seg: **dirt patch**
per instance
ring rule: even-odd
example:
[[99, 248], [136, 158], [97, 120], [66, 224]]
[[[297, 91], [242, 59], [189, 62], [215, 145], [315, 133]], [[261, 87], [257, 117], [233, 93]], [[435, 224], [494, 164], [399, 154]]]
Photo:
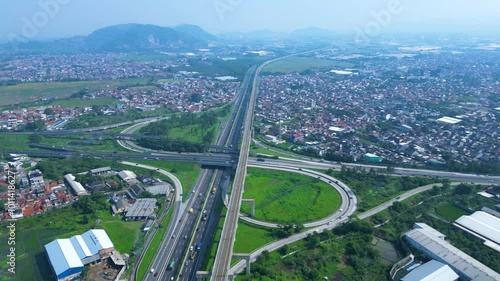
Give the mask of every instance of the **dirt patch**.
[[114, 266], [110, 261], [108, 264], [108, 259], [106, 259], [106, 260], [94, 265], [86, 265], [91, 267], [85, 279], [81, 279], [84, 281], [86, 280], [89, 281], [114, 281], [122, 267], [120, 266]]

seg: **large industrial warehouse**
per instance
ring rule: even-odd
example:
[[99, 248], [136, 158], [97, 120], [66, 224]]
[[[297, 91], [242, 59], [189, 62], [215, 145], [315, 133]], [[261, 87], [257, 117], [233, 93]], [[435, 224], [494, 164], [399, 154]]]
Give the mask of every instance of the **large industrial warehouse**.
[[80, 235], [76, 235], [68, 239], [57, 239], [45, 245], [45, 249], [53, 271], [55, 273], [57, 280], [64, 281], [75, 277], [81, 273], [85, 265], [102, 259], [108, 257], [110, 253], [114, 251], [114, 246], [107, 234], [103, 229], [92, 229]]
[[452, 268], [459, 276], [465, 280], [486, 281], [496, 281], [500, 280], [500, 274], [468, 255], [452, 245], [444, 239], [445, 235], [440, 233], [433, 228], [423, 223], [413, 225], [415, 228], [405, 233], [406, 240], [414, 247], [428, 256], [436, 260], [446, 264]]
[[485, 245], [489, 246], [499, 252], [500, 252], [500, 219], [492, 215], [482, 211], [477, 211], [469, 216], [462, 216], [453, 223], [453, 225], [485, 241]]

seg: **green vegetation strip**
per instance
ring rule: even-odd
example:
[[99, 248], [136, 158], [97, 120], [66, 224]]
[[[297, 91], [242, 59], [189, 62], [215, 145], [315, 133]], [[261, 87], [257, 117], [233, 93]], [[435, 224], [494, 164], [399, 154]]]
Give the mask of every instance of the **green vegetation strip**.
[[141, 262], [136, 275], [136, 280], [143, 280], [143, 278], [146, 274], [149, 267], [153, 259], [156, 252], [160, 247], [162, 241], [163, 241], [165, 234], [168, 229], [168, 226], [171, 220], [173, 213], [173, 208], [170, 208], [164, 219], [160, 222], [160, 226], [144, 255]]
[[[33, 103], [39, 99], [44, 97], [57, 98], [65, 98], [83, 89], [95, 90], [95, 91], [107, 88], [115, 89], [120, 86], [127, 85], [134, 83], [142, 83], [148, 81], [149, 78], [132, 78], [130, 79], [123, 79], [99, 81], [87, 81], [65, 82], [49, 82], [29, 83], [25, 83], [9, 86], [0, 86], [0, 93], [2, 93], [2, 99], [0, 99], [0, 106], [4, 106], [19, 103]], [[49, 103], [42, 103], [45, 105], [50, 103], [50, 100]]]
[[[245, 192], [243, 195], [244, 199], [255, 199], [255, 218], [259, 220], [281, 223], [305, 223], [323, 218], [333, 213], [339, 208], [341, 199], [337, 191], [327, 184], [315, 178], [287, 172], [249, 168], [247, 177], [245, 181]], [[250, 214], [250, 205], [242, 205], [242, 211], [247, 214]]]
[[219, 245], [220, 240], [224, 223], [225, 213], [226, 215], [227, 210], [224, 206], [221, 200], [218, 200], [214, 214], [221, 214], [214, 236], [211, 241], [210, 246], [207, 251], [204, 258], [204, 262], [202, 268], [205, 268], [205, 270], [210, 271], [214, 265], [217, 249]]
[[357, 212], [362, 213], [383, 203], [389, 198], [393, 198], [409, 190], [422, 186], [434, 183], [438, 183], [442, 180], [419, 177], [406, 177], [408, 176], [398, 177], [392, 176], [385, 174], [372, 171], [367, 172], [362, 170], [344, 168], [339, 172], [334, 172], [330, 169], [327, 173], [337, 177], [352, 189], [355, 193], [358, 199], [358, 207]]
[[319, 59], [308, 57], [299, 57], [295, 56], [272, 63], [267, 65], [263, 70], [264, 73], [282, 73], [303, 72], [307, 70], [332, 70], [333, 67], [344, 68], [353, 67], [355, 64], [350, 63]]

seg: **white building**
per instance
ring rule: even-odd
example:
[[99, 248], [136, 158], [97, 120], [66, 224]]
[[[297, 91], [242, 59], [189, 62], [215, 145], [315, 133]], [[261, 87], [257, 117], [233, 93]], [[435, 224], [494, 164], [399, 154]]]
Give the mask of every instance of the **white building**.
[[57, 280], [70, 280], [80, 274], [83, 270], [84, 265], [109, 257], [114, 251], [114, 246], [104, 229], [92, 229], [80, 235], [76, 235], [68, 239], [57, 239], [45, 245], [45, 249], [53, 271], [57, 277]]
[[420, 223], [414, 226], [414, 229], [405, 233], [406, 240], [414, 247], [418, 250], [424, 253], [431, 258], [446, 264], [452, 268], [459, 276], [465, 280], [484, 281], [496, 281], [500, 280], [500, 274], [468, 255], [452, 245], [444, 239], [445, 235], [440, 233], [426, 224]]
[[418, 267], [413, 270], [403, 278], [402, 277], [401, 281], [455, 281], [459, 279], [459, 276], [447, 265], [443, 263], [439, 262], [435, 260], [432, 260]]
[[127, 181], [133, 180], [137, 177], [135, 173], [131, 171], [125, 170], [124, 170], [120, 172], [119, 171], [118, 175], [122, 180]]
[[453, 223], [453, 225], [481, 239], [485, 241], [485, 245], [489, 246], [499, 252], [500, 252], [500, 219], [488, 213], [482, 211], [478, 211], [469, 216], [462, 216]]
[[79, 182], [75, 181], [75, 176], [72, 175], [72, 174], [68, 174], [64, 176], [65, 179], [70, 186], [72, 188], [76, 195], [80, 196], [83, 195], [89, 195], [88, 193], [83, 186]]

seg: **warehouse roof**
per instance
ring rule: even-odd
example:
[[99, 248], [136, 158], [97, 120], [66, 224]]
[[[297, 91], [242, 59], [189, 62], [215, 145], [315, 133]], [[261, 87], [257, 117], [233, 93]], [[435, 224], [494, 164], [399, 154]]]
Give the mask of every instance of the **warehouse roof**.
[[125, 216], [128, 218], [135, 217], [147, 217], [154, 213], [154, 209], [157, 201], [156, 199], [146, 198], [148, 199], [138, 199], [134, 204], [129, 207]]
[[458, 225], [462, 229], [485, 240], [489, 240], [495, 243], [500, 245], [500, 219], [492, 215], [482, 211], [477, 211], [469, 216], [462, 216], [455, 221], [454, 225]]
[[75, 176], [71, 175], [73, 174], [68, 174], [64, 176], [64, 177], [70, 186], [74, 191], [77, 195], [88, 195], [87, 191], [84, 188], [79, 182], [75, 181]]
[[114, 247], [114, 246], [106, 232], [102, 229], [93, 229], [88, 231], [81, 235], [83, 240], [84, 240], [89, 249], [92, 254], [93, 255], [97, 254], [101, 249], [105, 249]]
[[57, 239], [45, 245], [45, 247], [48, 257], [57, 276], [71, 268], [76, 268], [83, 267], [83, 264], [77, 253], [73, 247], [71, 241], [68, 239]]
[[108, 172], [112, 170], [111, 167], [100, 167], [102, 168], [91, 169], [91, 173], [93, 174], [100, 173]]
[[490, 268], [463, 252], [446, 241], [438, 237], [431, 232], [425, 229], [414, 229], [405, 233], [405, 236], [409, 239], [420, 245], [435, 256], [439, 257], [441, 261], [446, 263], [455, 270], [466, 276], [471, 280], [491, 281], [500, 280], [500, 275]]
[[125, 170], [121, 171], [118, 174], [119, 177], [126, 181], [131, 179], [135, 179], [137, 177], [135, 173], [131, 171]]
[[56, 274], [58, 275], [71, 268], [84, 267], [82, 260], [87, 257], [97, 255], [101, 249], [113, 248], [114, 246], [104, 229], [92, 229], [80, 235], [76, 235], [68, 239], [57, 239], [45, 245], [45, 247], [47, 254]]
[[437, 120], [439, 122], [451, 124], [456, 124], [462, 121], [463, 120], [455, 118], [449, 117], [443, 117]]
[[443, 263], [439, 262], [435, 260], [432, 260], [418, 267], [412, 271], [401, 280], [404, 281], [456, 281], [459, 277], [449, 266]]

